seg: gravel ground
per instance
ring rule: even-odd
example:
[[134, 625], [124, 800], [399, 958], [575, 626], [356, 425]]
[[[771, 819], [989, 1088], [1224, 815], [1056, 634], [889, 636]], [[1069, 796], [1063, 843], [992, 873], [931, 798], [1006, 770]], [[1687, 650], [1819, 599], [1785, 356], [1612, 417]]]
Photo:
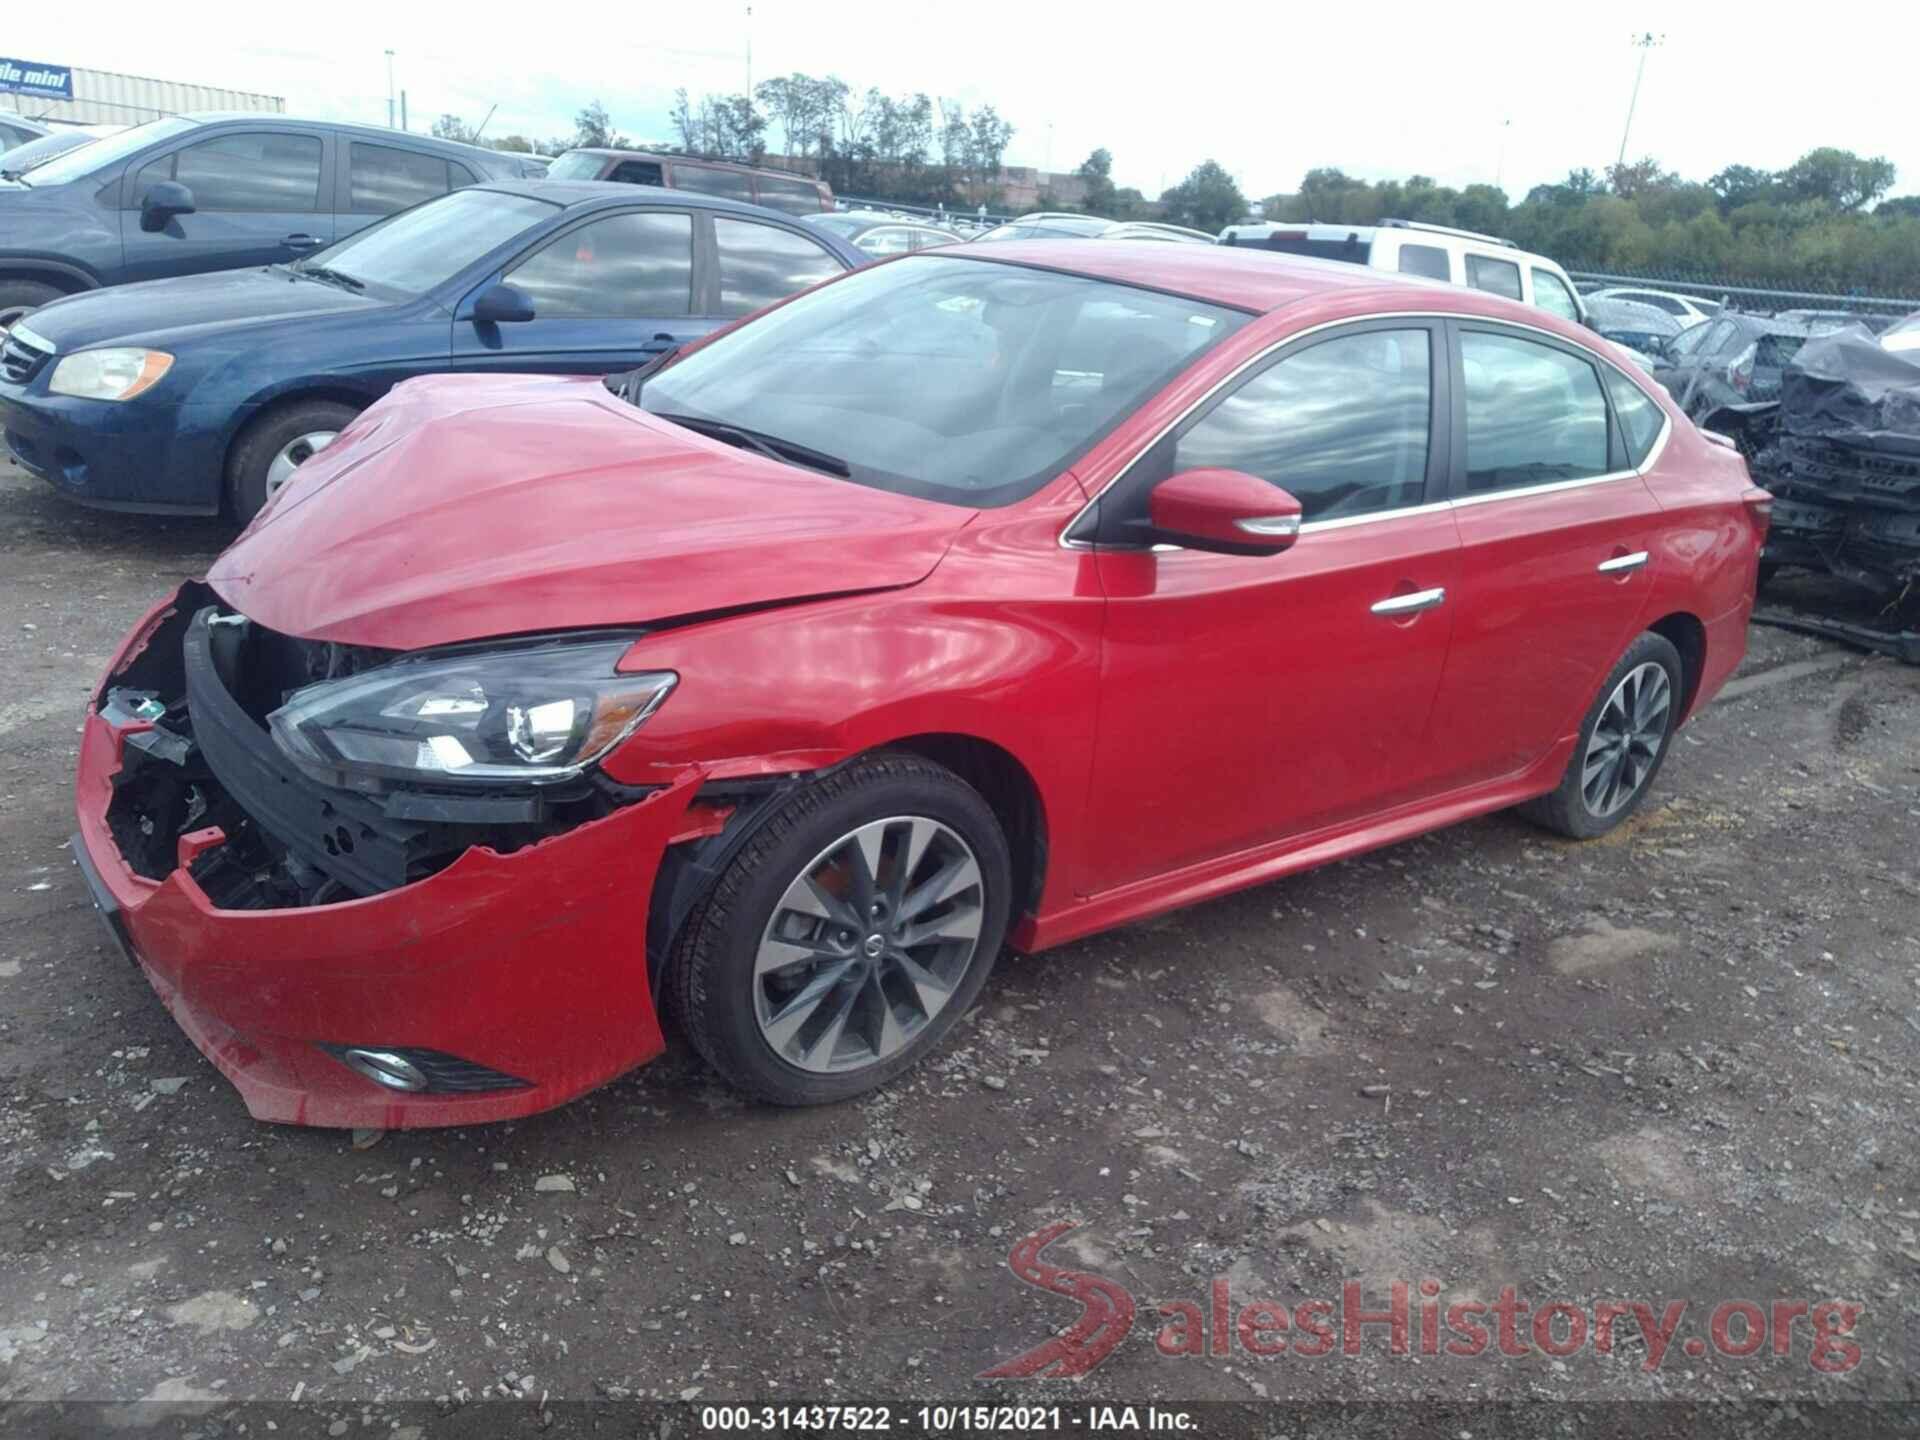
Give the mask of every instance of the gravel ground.
[[[217, 526], [81, 513], [0, 465], [0, 800], [0, 1399], [253, 1397], [367, 1403], [448, 1396], [1052, 1400], [1098, 1390], [1141, 1400], [1274, 1397], [1911, 1398], [1920, 1190], [1914, 1159], [1920, 963], [1918, 671], [1760, 629], [1741, 686], [1685, 731], [1647, 809], [1602, 843], [1566, 844], [1501, 815], [1002, 968], [945, 1053], [877, 1097], [798, 1113], [741, 1104], [677, 1042], [662, 1061], [556, 1113], [489, 1129], [389, 1134], [358, 1150], [345, 1133], [260, 1126], [103, 938], [67, 849], [78, 715], [113, 643], [150, 600], [203, 567], [227, 537]], [[1394, 1280], [1439, 1280], [1444, 1301], [1618, 1302], [1689, 1303], [1658, 1365], [1636, 1320], [1615, 1322], [1613, 1353], [1434, 1355], [1398, 1354], [1374, 1325], [1357, 1356], [1162, 1355], [1154, 1338], [1184, 1300], [1208, 1318], [1217, 1276], [1232, 1302], [1337, 1300], [1349, 1280], [1380, 1310]], [[1138, 1302], [1132, 1329], [1084, 1382], [976, 1379], [1078, 1317], [1074, 1300], [1017, 1280], [1006, 1260], [1016, 1238], [1057, 1220], [1081, 1221], [1044, 1258], [1106, 1278]], [[1689, 1351], [1721, 1300], [1858, 1303], [1857, 1359], [1816, 1370], [1809, 1320], [1747, 1358]]]

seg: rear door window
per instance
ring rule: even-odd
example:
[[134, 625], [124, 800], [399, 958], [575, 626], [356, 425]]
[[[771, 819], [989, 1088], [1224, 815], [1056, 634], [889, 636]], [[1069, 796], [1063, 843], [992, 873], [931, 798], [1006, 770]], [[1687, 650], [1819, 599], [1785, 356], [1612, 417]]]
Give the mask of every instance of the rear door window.
[[674, 317], [691, 313], [693, 218], [684, 212], [638, 212], [609, 216], [567, 231], [524, 260], [504, 278], [532, 298], [536, 319], [618, 318], [645, 319]]
[[1427, 329], [1373, 331], [1329, 339], [1287, 357], [1240, 385], [1177, 440], [1173, 469], [1228, 467], [1261, 477], [1298, 498], [1306, 521], [1348, 517], [1413, 506], [1424, 498], [1431, 424], [1431, 341]]
[[1565, 283], [1555, 273], [1536, 267], [1530, 267], [1534, 291], [1534, 302], [1537, 307], [1566, 320], [1578, 322], [1580, 318], [1577, 302]]
[[767, 176], [758, 177], [759, 203], [769, 208], [797, 215], [821, 213], [823, 208], [818, 190], [811, 181]]
[[1461, 333], [1467, 462], [1463, 493], [1472, 495], [1608, 474], [1607, 404], [1593, 363], [1558, 348], [1503, 333], [1468, 330]]
[[461, 167], [462, 180], [451, 182], [449, 162], [440, 157], [390, 147], [353, 141], [349, 147], [350, 210], [357, 214], [389, 214], [445, 193], [456, 183], [472, 183], [472, 174]]
[[158, 180], [175, 180], [192, 190], [198, 212], [309, 212], [317, 210], [322, 157], [321, 142], [317, 136], [280, 132], [251, 132], [221, 136], [161, 157], [141, 169], [134, 191], [135, 204], [148, 186]]
[[1520, 270], [1516, 262], [1469, 253], [1465, 256], [1467, 285], [1517, 301], [1523, 299]]
[[719, 270], [719, 314], [733, 316], [752, 312], [840, 272], [848, 268], [817, 241], [777, 226], [716, 214], [714, 224]]
[[751, 176], [745, 173], [683, 162], [674, 162], [672, 168], [673, 185], [678, 188], [698, 193], [720, 196], [750, 203], [754, 200]]
[[610, 182], [659, 186], [664, 185], [662, 165], [657, 162], [621, 161], [606, 178]]
[[1604, 373], [1616, 416], [1620, 422], [1627, 448], [1629, 464], [1636, 469], [1644, 464], [1666, 420], [1665, 412], [1636, 385], [1617, 371], [1604, 367]]
[[1400, 249], [1398, 266], [1400, 273], [1410, 274], [1443, 281], [1451, 281], [1449, 252], [1438, 246], [1403, 244]]

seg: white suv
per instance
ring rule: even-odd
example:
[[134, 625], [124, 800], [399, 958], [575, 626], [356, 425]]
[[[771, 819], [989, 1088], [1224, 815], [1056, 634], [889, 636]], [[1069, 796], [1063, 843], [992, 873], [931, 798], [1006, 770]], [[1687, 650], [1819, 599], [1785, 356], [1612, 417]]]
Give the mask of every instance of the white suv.
[[1585, 310], [1566, 272], [1553, 260], [1518, 249], [1509, 241], [1476, 232], [1401, 220], [1385, 220], [1379, 226], [1268, 222], [1230, 226], [1221, 232], [1217, 243], [1270, 249], [1282, 253], [1346, 262], [1477, 288], [1539, 307], [1566, 320], [1584, 324]]

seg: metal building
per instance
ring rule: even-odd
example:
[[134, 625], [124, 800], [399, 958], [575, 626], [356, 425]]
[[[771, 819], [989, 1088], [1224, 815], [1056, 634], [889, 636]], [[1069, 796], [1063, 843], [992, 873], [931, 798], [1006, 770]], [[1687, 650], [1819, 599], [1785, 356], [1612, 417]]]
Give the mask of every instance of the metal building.
[[[0, 67], [0, 107], [48, 124], [107, 124], [132, 125], [185, 111], [240, 111], [285, 112], [284, 97], [71, 67], [69, 86], [40, 86], [16, 91], [4, 81], [4, 69]], [[48, 88], [70, 88], [72, 99], [59, 98], [43, 93]], [[46, 66], [41, 73], [67, 68]]]

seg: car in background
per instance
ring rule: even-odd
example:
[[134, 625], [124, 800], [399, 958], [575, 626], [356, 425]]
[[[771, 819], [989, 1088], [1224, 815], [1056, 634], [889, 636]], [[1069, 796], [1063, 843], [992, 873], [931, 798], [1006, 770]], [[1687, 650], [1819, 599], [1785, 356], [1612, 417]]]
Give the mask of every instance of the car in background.
[[1701, 320], [1714, 318], [1722, 313], [1722, 302], [1660, 289], [1634, 286], [1609, 286], [1586, 292], [1586, 298], [1616, 300], [1652, 306], [1674, 317], [1682, 328]]
[[1673, 342], [1681, 333], [1681, 324], [1668, 311], [1636, 302], [1594, 296], [1590, 294], [1585, 299], [1588, 327], [1627, 350], [1637, 365], [1650, 374], [1657, 365], [1667, 359]]
[[1115, 223], [1096, 237], [1103, 240], [1138, 240], [1208, 244], [1216, 243], [1214, 235], [1196, 229], [1162, 222], [1126, 221]]
[[1584, 306], [1566, 272], [1549, 258], [1521, 250], [1508, 240], [1478, 232], [1391, 218], [1377, 226], [1279, 222], [1260, 222], [1228, 226], [1221, 232], [1217, 243], [1353, 264], [1478, 289], [1540, 308], [1548, 313], [1576, 323], [1584, 321]]
[[1784, 369], [1815, 329], [1776, 318], [1737, 314], [1723, 316], [1691, 329], [1679, 339], [1688, 342], [1654, 370], [1654, 376], [1691, 419], [1697, 420], [1725, 406], [1755, 404], [1778, 400]]
[[839, 235], [870, 256], [878, 258], [959, 243], [960, 237], [953, 232], [925, 222], [877, 211], [838, 211], [831, 214], [808, 215], [801, 217], [809, 226]]
[[405, 132], [342, 123], [305, 121], [267, 112], [176, 115], [139, 125], [47, 161], [0, 189], [0, 329], [61, 296], [118, 284], [218, 270], [292, 262], [407, 206], [478, 181], [521, 176], [521, 157]]
[[384, 220], [300, 261], [102, 290], [58, 300], [14, 326], [0, 350], [0, 430], [14, 458], [68, 499], [114, 510], [251, 516], [362, 411], [402, 379], [435, 372], [602, 374], [626, 369], [867, 260], [861, 252], [788, 216], [711, 197], [615, 185], [503, 180], [460, 189]]
[[[863, 268], [682, 352], [627, 403], [596, 383], [542, 377], [428, 378], [400, 386], [321, 455], [206, 574], [164, 595], [105, 666], [79, 735], [76, 857], [90, 892], [182, 1026], [261, 1120], [385, 1129], [507, 1119], [556, 1106], [661, 1054], [663, 1007], [721, 1078], [762, 1101], [820, 1105], [868, 1093], [934, 1052], [974, 1006], [1005, 942], [1030, 953], [1509, 807], [1572, 839], [1614, 833], [1644, 802], [1682, 724], [1707, 704], [1743, 659], [1766, 503], [1737, 455], [1705, 438], [1589, 331], [1485, 294], [1217, 248], [1037, 242], [933, 251]], [[1063, 366], [1098, 383], [1063, 390]]]
[[1775, 312], [1773, 318], [1783, 322], [1807, 326], [1812, 335], [1824, 334], [1851, 325], [1859, 325], [1876, 335], [1887, 329], [1893, 322], [1893, 317], [1841, 310], [1803, 309], [1792, 309]]
[[980, 244], [1026, 239], [1062, 239], [1097, 238], [1117, 222], [1100, 217], [1067, 212], [1034, 212], [1008, 221], [976, 234], [969, 243]]
[[27, 143], [44, 137], [51, 132], [51, 128], [37, 121], [30, 120], [16, 112], [0, 110], [0, 155]]
[[552, 180], [599, 181], [657, 186], [717, 196], [797, 215], [832, 212], [836, 206], [830, 187], [823, 181], [779, 169], [644, 151], [582, 146], [565, 152], [551, 161], [545, 175]]
[[16, 179], [37, 166], [57, 156], [80, 148], [100, 138], [119, 133], [127, 127], [115, 125], [64, 126], [43, 136], [0, 154], [0, 181]]
[[1897, 353], [1909, 352], [1920, 348], [1920, 312], [1893, 323], [1881, 334], [1881, 344], [1884, 349]]

